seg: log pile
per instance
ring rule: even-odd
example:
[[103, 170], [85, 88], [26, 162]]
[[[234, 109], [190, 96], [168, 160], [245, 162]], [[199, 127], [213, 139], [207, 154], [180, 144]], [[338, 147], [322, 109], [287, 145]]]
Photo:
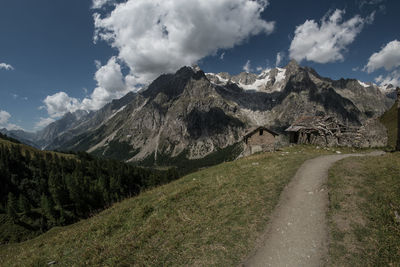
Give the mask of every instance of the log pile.
[[387, 142], [387, 134], [382, 125], [375, 119], [368, 120], [365, 124], [360, 127], [349, 126], [344, 124], [335, 117], [331, 116], [310, 116], [308, 117], [301, 117], [286, 130], [291, 136], [291, 141], [300, 144], [311, 144], [321, 146], [337, 146], [360, 147], [376, 147], [385, 146]]

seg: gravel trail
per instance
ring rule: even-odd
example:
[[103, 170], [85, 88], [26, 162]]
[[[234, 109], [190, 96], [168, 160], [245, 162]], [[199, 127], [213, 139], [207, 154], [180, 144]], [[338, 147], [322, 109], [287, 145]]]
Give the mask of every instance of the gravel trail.
[[383, 154], [383, 152], [373, 152], [368, 154], [352, 154], [321, 156], [307, 161], [301, 166], [292, 180], [282, 193], [279, 203], [272, 216], [266, 231], [260, 238], [261, 241], [258, 247], [242, 265], [247, 266], [324, 266], [327, 262], [328, 242], [328, 232], [326, 214], [328, 206], [328, 194], [326, 186], [328, 171], [332, 164], [342, 159], [352, 156], [377, 156]]

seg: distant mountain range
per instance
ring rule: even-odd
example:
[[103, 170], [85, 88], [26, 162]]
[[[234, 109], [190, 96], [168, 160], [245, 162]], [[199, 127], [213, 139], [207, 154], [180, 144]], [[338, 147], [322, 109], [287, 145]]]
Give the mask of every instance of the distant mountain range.
[[174, 74], [164, 74], [151, 83], [148, 87], [137, 93], [130, 93], [118, 100], [114, 100], [101, 109], [93, 112], [79, 111], [67, 114], [62, 118], [34, 134], [17, 131], [0, 130], [1, 132], [42, 149], [75, 150], [82, 150], [102, 156], [133, 162], [145, 162], [150, 165], [155, 164], [167, 164], [175, 159], [195, 160], [203, 158], [232, 147], [239, 142], [247, 129], [253, 126], [264, 125], [279, 132], [287, 127], [301, 115], [320, 115], [325, 114], [334, 115], [344, 122], [355, 125], [359, 125], [369, 118], [381, 115], [394, 104], [394, 86], [379, 87], [371, 83], [367, 84], [354, 79], [346, 79], [334, 80], [322, 77], [313, 69], [299, 66], [294, 60], [285, 67], [266, 70], [260, 74], [244, 73], [234, 76], [227, 73], [205, 73], [197, 67], [183, 67]]

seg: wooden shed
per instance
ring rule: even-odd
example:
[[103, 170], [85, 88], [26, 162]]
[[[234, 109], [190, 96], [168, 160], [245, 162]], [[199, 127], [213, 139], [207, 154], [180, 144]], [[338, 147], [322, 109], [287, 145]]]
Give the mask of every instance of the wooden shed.
[[277, 133], [263, 126], [257, 126], [259, 127], [254, 127], [248, 130], [244, 136], [243, 139], [245, 146], [245, 154], [250, 155], [259, 152], [267, 151], [271, 151], [275, 150]]

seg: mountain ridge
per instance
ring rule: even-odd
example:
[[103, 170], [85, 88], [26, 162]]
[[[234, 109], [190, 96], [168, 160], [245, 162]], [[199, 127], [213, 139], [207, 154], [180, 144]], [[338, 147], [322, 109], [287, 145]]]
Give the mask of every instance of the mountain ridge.
[[[243, 72], [237, 75], [205, 73], [198, 67], [183, 67], [174, 74], [163, 74], [151, 83], [146, 89], [136, 93], [131, 93], [120, 99], [110, 103], [98, 111], [90, 112], [68, 122], [64, 129], [59, 127], [56, 137], [42, 147], [49, 149], [74, 150], [84, 150], [100, 156], [111, 157], [133, 162], [152, 162], [156, 165], [159, 158], [174, 158], [184, 154], [187, 159], [201, 159], [219, 150], [238, 144], [247, 128], [254, 126], [264, 125], [281, 132], [299, 116], [322, 114], [333, 115], [353, 125], [360, 125], [369, 118], [381, 116], [394, 102], [389, 98], [374, 84], [366, 84], [354, 79], [341, 79], [336, 81], [322, 77], [312, 68], [299, 66], [296, 61], [291, 61], [286, 67], [267, 70], [257, 74]], [[45, 132], [54, 127], [54, 123], [42, 130]]]

